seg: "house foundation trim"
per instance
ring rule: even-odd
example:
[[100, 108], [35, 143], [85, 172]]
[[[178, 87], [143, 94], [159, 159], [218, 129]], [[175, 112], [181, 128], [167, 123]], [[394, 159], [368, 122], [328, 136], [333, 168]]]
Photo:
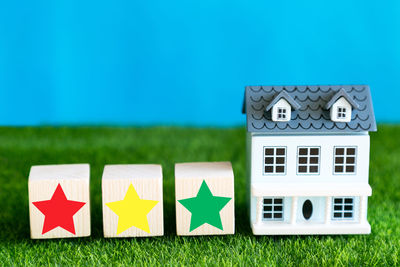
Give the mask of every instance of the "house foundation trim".
[[315, 224], [305, 225], [297, 224], [294, 228], [294, 226], [288, 223], [284, 224], [266, 224], [262, 225], [252, 224], [251, 227], [254, 235], [319, 235], [354, 234], [368, 234], [371, 232], [371, 228], [368, 222], [364, 222], [362, 223], [342, 223], [320, 224]]

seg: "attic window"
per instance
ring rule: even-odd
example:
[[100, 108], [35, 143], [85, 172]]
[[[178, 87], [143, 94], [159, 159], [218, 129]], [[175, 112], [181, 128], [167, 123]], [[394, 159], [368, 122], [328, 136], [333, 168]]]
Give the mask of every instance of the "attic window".
[[277, 116], [278, 120], [286, 120], [287, 116], [287, 109], [285, 108], [278, 108], [278, 111]]
[[337, 118], [340, 119], [345, 119], [346, 117], [346, 108], [344, 107], [338, 107], [337, 114]]

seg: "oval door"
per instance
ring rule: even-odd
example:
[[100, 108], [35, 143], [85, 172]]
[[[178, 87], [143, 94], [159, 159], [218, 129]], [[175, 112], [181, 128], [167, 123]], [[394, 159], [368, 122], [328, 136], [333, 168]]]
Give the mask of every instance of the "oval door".
[[303, 204], [302, 210], [303, 216], [306, 220], [310, 219], [312, 215], [313, 210], [313, 206], [311, 201], [310, 200], [306, 200]]

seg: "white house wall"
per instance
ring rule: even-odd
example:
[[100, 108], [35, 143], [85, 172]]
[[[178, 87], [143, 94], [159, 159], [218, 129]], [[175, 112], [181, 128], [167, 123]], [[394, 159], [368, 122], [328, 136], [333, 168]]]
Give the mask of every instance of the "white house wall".
[[[369, 135], [311, 135], [307, 136], [289, 135], [278, 136], [270, 135], [259, 135], [249, 134], [248, 138], [251, 138], [248, 144], [251, 148], [248, 154], [251, 158], [251, 172], [250, 174], [252, 183], [265, 183], [269, 184], [274, 183], [297, 183], [301, 184], [308, 183], [317, 183], [322, 182], [323, 184], [330, 183], [368, 183], [369, 167]], [[357, 150], [355, 174], [334, 174], [334, 146], [356, 146]], [[320, 161], [319, 174], [297, 174], [297, 155], [298, 147], [320, 147]], [[285, 174], [264, 174], [264, 147], [268, 146], [273, 147], [286, 147], [286, 170]]]

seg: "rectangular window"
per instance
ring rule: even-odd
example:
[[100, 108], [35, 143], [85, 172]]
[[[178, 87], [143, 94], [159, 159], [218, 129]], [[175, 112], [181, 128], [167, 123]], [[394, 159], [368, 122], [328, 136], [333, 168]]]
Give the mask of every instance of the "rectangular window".
[[277, 118], [280, 119], [286, 119], [287, 113], [287, 112], [286, 108], [278, 108]]
[[300, 174], [319, 174], [320, 156], [320, 147], [298, 147], [298, 156], [297, 173]]
[[263, 201], [263, 211], [262, 209], [263, 216], [263, 220], [272, 221], [282, 221], [283, 219], [283, 198], [279, 198], [275, 197], [276, 198], [264, 198]]
[[334, 174], [355, 174], [356, 170], [356, 157], [357, 151], [356, 147], [335, 147], [334, 150]]
[[345, 119], [346, 117], [346, 108], [344, 107], [338, 107], [338, 111], [337, 116], [339, 119]]
[[285, 174], [286, 168], [286, 147], [264, 147], [264, 174]]
[[352, 197], [334, 197], [333, 199], [333, 203], [332, 218], [335, 220], [341, 220], [345, 219], [349, 220], [354, 218], [354, 198]]

